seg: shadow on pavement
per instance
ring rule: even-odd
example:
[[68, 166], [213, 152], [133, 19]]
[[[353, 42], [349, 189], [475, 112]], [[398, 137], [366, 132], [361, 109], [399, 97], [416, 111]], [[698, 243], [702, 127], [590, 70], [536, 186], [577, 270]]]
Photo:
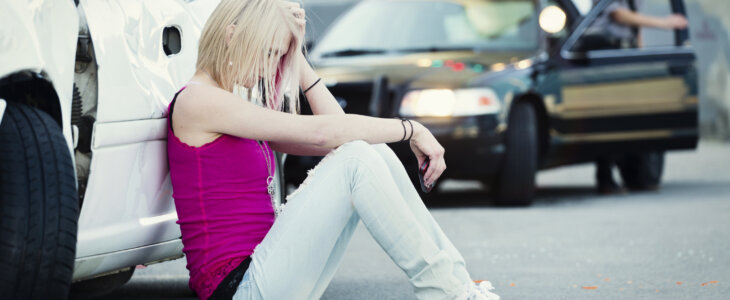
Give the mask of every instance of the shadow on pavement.
[[143, 300], [164, 299], [189, 300], [198, 299], [194, 293], [187, 287], [188, 279], [172, 280], [162, 280], [156, 279], [151, 285], [151, 281], [139, 282], [130, 282], [115, 290], [110, 294], [95, 299], [114, 300], [130, 299]]

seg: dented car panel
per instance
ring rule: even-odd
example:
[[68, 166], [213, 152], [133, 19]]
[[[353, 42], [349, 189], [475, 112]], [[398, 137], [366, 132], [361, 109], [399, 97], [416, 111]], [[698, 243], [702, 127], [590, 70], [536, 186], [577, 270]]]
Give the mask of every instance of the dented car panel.
[[[64, 138], [75, 161], [81, 210], [79, 218], [73, 282], [111, 273], [137, 265], [182, 257], [182, 248], [166, 158], [166, 112], [173, 95], [194, 73], [198, 38], [204, 23], [217, 4], [218, 0], [108, 1], [66, 1], [0, 1], [0, 19], [4, 20], [0, 32], [0, 80], [11, 85], [14, 74], [32, 74], [31, 80], [42, 80], [52, 87], [57, 97], [51, 97], [61, 112], [46, 112], [53, 116], [58, 114]], [[72, 123], [72, 105], [80, 105], [82, 123]], [[86, 150], [79, 148], [85, 142]]]
[[1, 1], [0, 6], [0, 20], [3, 20], [3, 26], [0, 26], [0, 79], [22, 71], [30, 71], [52, 82], [61, 107], [62, 130], [70, 151], [73, 154], [73, 141], [70, 123], [70, 114], [74, 68], [74, 57], [78, 27], [78, 17], [72, 1], [37, 1], [30, 4], [25, 1]]
[[[74, 278], [79, 279], [125, 267], [136, 257], [152, 261], [181, 255], [180, 232], [173, 200], [166, 157], [166, 111], [172, 96], [194, 73], [198, 39], [203, 23], [218, 1], [197, 1], [190, 3], [172, 0], [162, 1], [81, 1], [91, 37], [98, 70], [98, 101], [91, 145], [92, 157], [89, 169], [90, 175], [84, 197], [84, 202], [79, 221], [77, 261]], [[180, 37], [178, 49], [165, 49], [166, 30], [176, 30]], [[126, 249], [125, 253], [111, 254]]]

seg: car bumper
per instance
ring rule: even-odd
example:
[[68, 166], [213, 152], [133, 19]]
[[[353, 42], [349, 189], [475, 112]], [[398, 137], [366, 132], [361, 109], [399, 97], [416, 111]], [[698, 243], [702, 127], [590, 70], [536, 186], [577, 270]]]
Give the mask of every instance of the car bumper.
[[[446, 178], [488, 180], [498, 172], [500, 160], [504, 152], [503, 136], [498, 129], [498, 120], [496, 115], [481, 115], [464, 117], [411, 118], [427, 127], [434, 136], [445, 149], [445, 158], [447, 169], [442, 177]], [[404, 164], [407, 170], [416, 170], [417, 162], [408, 144], [404, 143], [396, 143], [391, 146]]]
[[[409, 118], [426, 126], [445, 149], [445, 160], [448, 168], [442, 176], [444, 178], [489, 180], [499, 171], [499, 164], [504, 151], [503, 136], [498, 129], [498, 121], [496, 115], [482, 115], [465, 117]], [[322, 157], [288, 156], [285, 163], [285, 175], [287, 183], [300, 184], [306, 177], [306, 171], [314, 167]], [[416, 176], [417, 162], [415, 157], [410, 148], [408, 143], [391, 143], [389, 145], [403, 163], [409, 175]]]

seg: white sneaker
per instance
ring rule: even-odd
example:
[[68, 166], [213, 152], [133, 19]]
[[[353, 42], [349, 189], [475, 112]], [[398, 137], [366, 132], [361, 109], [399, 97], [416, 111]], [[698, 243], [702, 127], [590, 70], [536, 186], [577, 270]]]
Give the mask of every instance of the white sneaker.
[[476, 282], [469, 282], [464, 285], [464, 292], [455, 300], [499, 300], [501, 297], [489, 291], [495, 289], [489, 281], [481, 281], [477, 284]]
[[500, 296], [490, 291], [494, 289], [494, 288], [491, 283], [491, 282], [485, 280], [478, 283], [475, 282], [475, 285], [480, 292], [487, 298], [485, 299], [494, 300], [499, 300]]

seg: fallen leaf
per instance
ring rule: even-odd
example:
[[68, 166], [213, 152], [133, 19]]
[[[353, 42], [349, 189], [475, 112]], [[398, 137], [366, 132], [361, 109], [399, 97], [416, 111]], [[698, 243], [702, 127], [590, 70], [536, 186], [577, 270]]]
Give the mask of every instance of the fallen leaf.
[[701, 284], [701, 286], [705, 286], [709, 284], [716, 284], [719, 282], [716, 280], [712, 280], [714, 281], [705, 282]]
[[677, 281], [676, 284], [678, 285], [682, 285], [682, 282], [681, 281]]
[[605, 279], [604, 277], [604, 281], [608, 282], [609, 280], [610, 282], [610, 278], [606, 277]]
[[657, 289], [654, 291], [658, 293], [659, 291], [659, 289]]
[[583, 289], [591, 290], [595, 290], [599, 287], [595, 286], [582, 286]]
[[512, 281], [510, 284], [511, 287], [514, 287], [515, 285], [514, 281], [513, 283]]

